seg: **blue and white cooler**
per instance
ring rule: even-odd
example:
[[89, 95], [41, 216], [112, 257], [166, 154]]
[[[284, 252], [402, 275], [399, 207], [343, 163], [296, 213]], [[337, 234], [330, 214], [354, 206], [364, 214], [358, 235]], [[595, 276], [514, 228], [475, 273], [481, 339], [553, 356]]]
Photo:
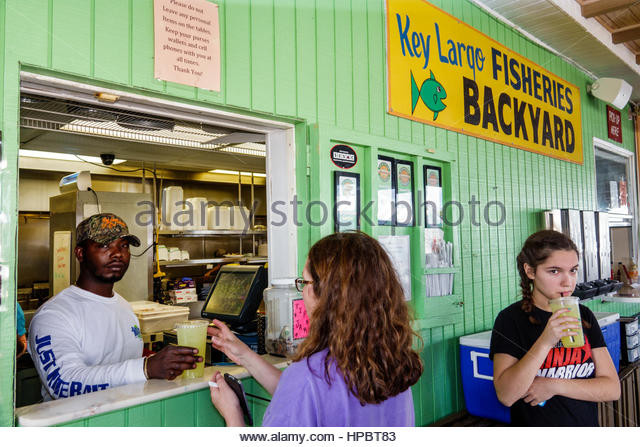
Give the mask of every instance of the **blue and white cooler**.
[[[467, 411], [473, 415], [510, 423], [510, 409], [499, 402], [493, 383], [493, 363], [489, 358], [491, 330], [460, 337], [460, 352], [462, 383]], [[606, 343], [616, 369], [619, 369], [620, 350], [619, 313], [596, 312], [595, 315], [601, 328]]]
[[499, 402], [493, 383], [493, 363], [489, 358], [491, 330], [460, 337], [460, 352], [462, 383], [467, 411], [473, 415], [510, 423], [510, 409]]

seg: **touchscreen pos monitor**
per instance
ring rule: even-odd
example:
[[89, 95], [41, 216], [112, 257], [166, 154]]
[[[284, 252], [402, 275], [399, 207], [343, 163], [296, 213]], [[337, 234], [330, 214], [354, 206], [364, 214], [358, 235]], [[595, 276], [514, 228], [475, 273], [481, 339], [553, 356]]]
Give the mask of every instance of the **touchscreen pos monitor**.
[[232, 326], [241, 326], [253, 321], [262, 298], [263, 291], [267, 285], [267, 273], [264, 267], [260, 265], [225, 265], [220, 269], [212, 286], [201, 313], [204, 318], [220, 320]]

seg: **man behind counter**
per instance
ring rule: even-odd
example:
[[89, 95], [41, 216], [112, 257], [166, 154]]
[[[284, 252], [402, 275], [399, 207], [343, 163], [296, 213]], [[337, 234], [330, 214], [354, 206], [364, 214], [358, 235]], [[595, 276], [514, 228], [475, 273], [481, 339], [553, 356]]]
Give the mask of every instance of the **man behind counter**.
[[140, 240], [129, 232], [125, 222], [115, 214], [103, 213], [91, 216], [80, 223], [76, 230], [76, 240], [75, 255], [80, 264], [80, 273], [75, 285], [68, 287], [47, 301], [34, 316], [30, 325], [28, 347], [43, 385], [42, 394], [45, 400], [69, 397], [154, 378], [173, 380], [185, 369], [193, 369], [203, 358], [197, 355], [197, 349], [169, 345], [150, 358], [142, 357], [143, 344], [138, 320], [127, 301], [113, 291], [113, 284], [121, 279], [127, 270], [130, 260], [129, 245], [140, 246]]

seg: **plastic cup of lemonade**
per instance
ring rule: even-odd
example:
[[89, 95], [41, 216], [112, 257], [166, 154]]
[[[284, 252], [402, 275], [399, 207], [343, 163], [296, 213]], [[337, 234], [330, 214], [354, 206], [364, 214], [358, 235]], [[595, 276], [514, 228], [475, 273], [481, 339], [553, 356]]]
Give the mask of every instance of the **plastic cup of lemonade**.
[[178, 345], [199, 349], [197, 355], [202, 357], [204, 361], [196, 363], [196, 368], [183, 371], [183, 377], [188, 378], [198, 378], [203, 376], [204, 370], [204, 362], [206, 347], [207, 328], [210, 323], [206, 320], [190, 320], [181, 322], [175, 324], [175, 328], [177, 332]]
[[[562, 315], [577, 318], [578, 328], [573, 331], [578, 332], [578, 334], [574, 336], [567, 336], [561, 337], [562, 344], [566, 348], [573, 348], [582, 347], [585, 343], [584, 337], [582, 329], [581, 318], [579, 308], [579, 298], [574, 296], [562, 297], [550, 300], [549, 302], [552, 312], [555, 312], [560, 309], [568, 308], [570, 310]], [[566, 328], [565, 332], [569, 332], [570, 330]]]

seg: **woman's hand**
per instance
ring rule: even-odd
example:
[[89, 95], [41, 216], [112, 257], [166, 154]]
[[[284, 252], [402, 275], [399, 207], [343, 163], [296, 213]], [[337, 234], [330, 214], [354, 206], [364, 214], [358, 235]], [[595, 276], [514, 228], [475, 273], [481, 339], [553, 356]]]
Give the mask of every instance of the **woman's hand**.
[[244, 419], [240, 403], [236, 395], [226, 382], [222, 374], [217, 370], [211, 380], [219, 386], [215, 387], [210, 385], [210, 393], [212, 402], [218, 411], [225, 420], [227, 426], [244, 426]]
[[253, 352], [246, 344], [239, 340], [225, 324], [218, 320], [213, 319], [213, 322], [217, 327], [208, 327], [207, 332], [211, 337], [213, 347], [221, 351], [235, 363], [244, 366], [244, 361], [245, 355]]
[[548, 400], [556, 394], [553, 386], [554, 384], [554, 379], [549, 379], [541, 377], [535, 377], [533, 382], [523, 397], [524, 401], [532, 406], [535, 406]]
[[577, 318], [563, 315], [570, 310], [564, 308], [558, 310], [551, 315], [543, 332], [540, 337], [541, 341], [550, 349], [556, 345], [561, 337], [579, 335], [576, 330], [580, 328]]

